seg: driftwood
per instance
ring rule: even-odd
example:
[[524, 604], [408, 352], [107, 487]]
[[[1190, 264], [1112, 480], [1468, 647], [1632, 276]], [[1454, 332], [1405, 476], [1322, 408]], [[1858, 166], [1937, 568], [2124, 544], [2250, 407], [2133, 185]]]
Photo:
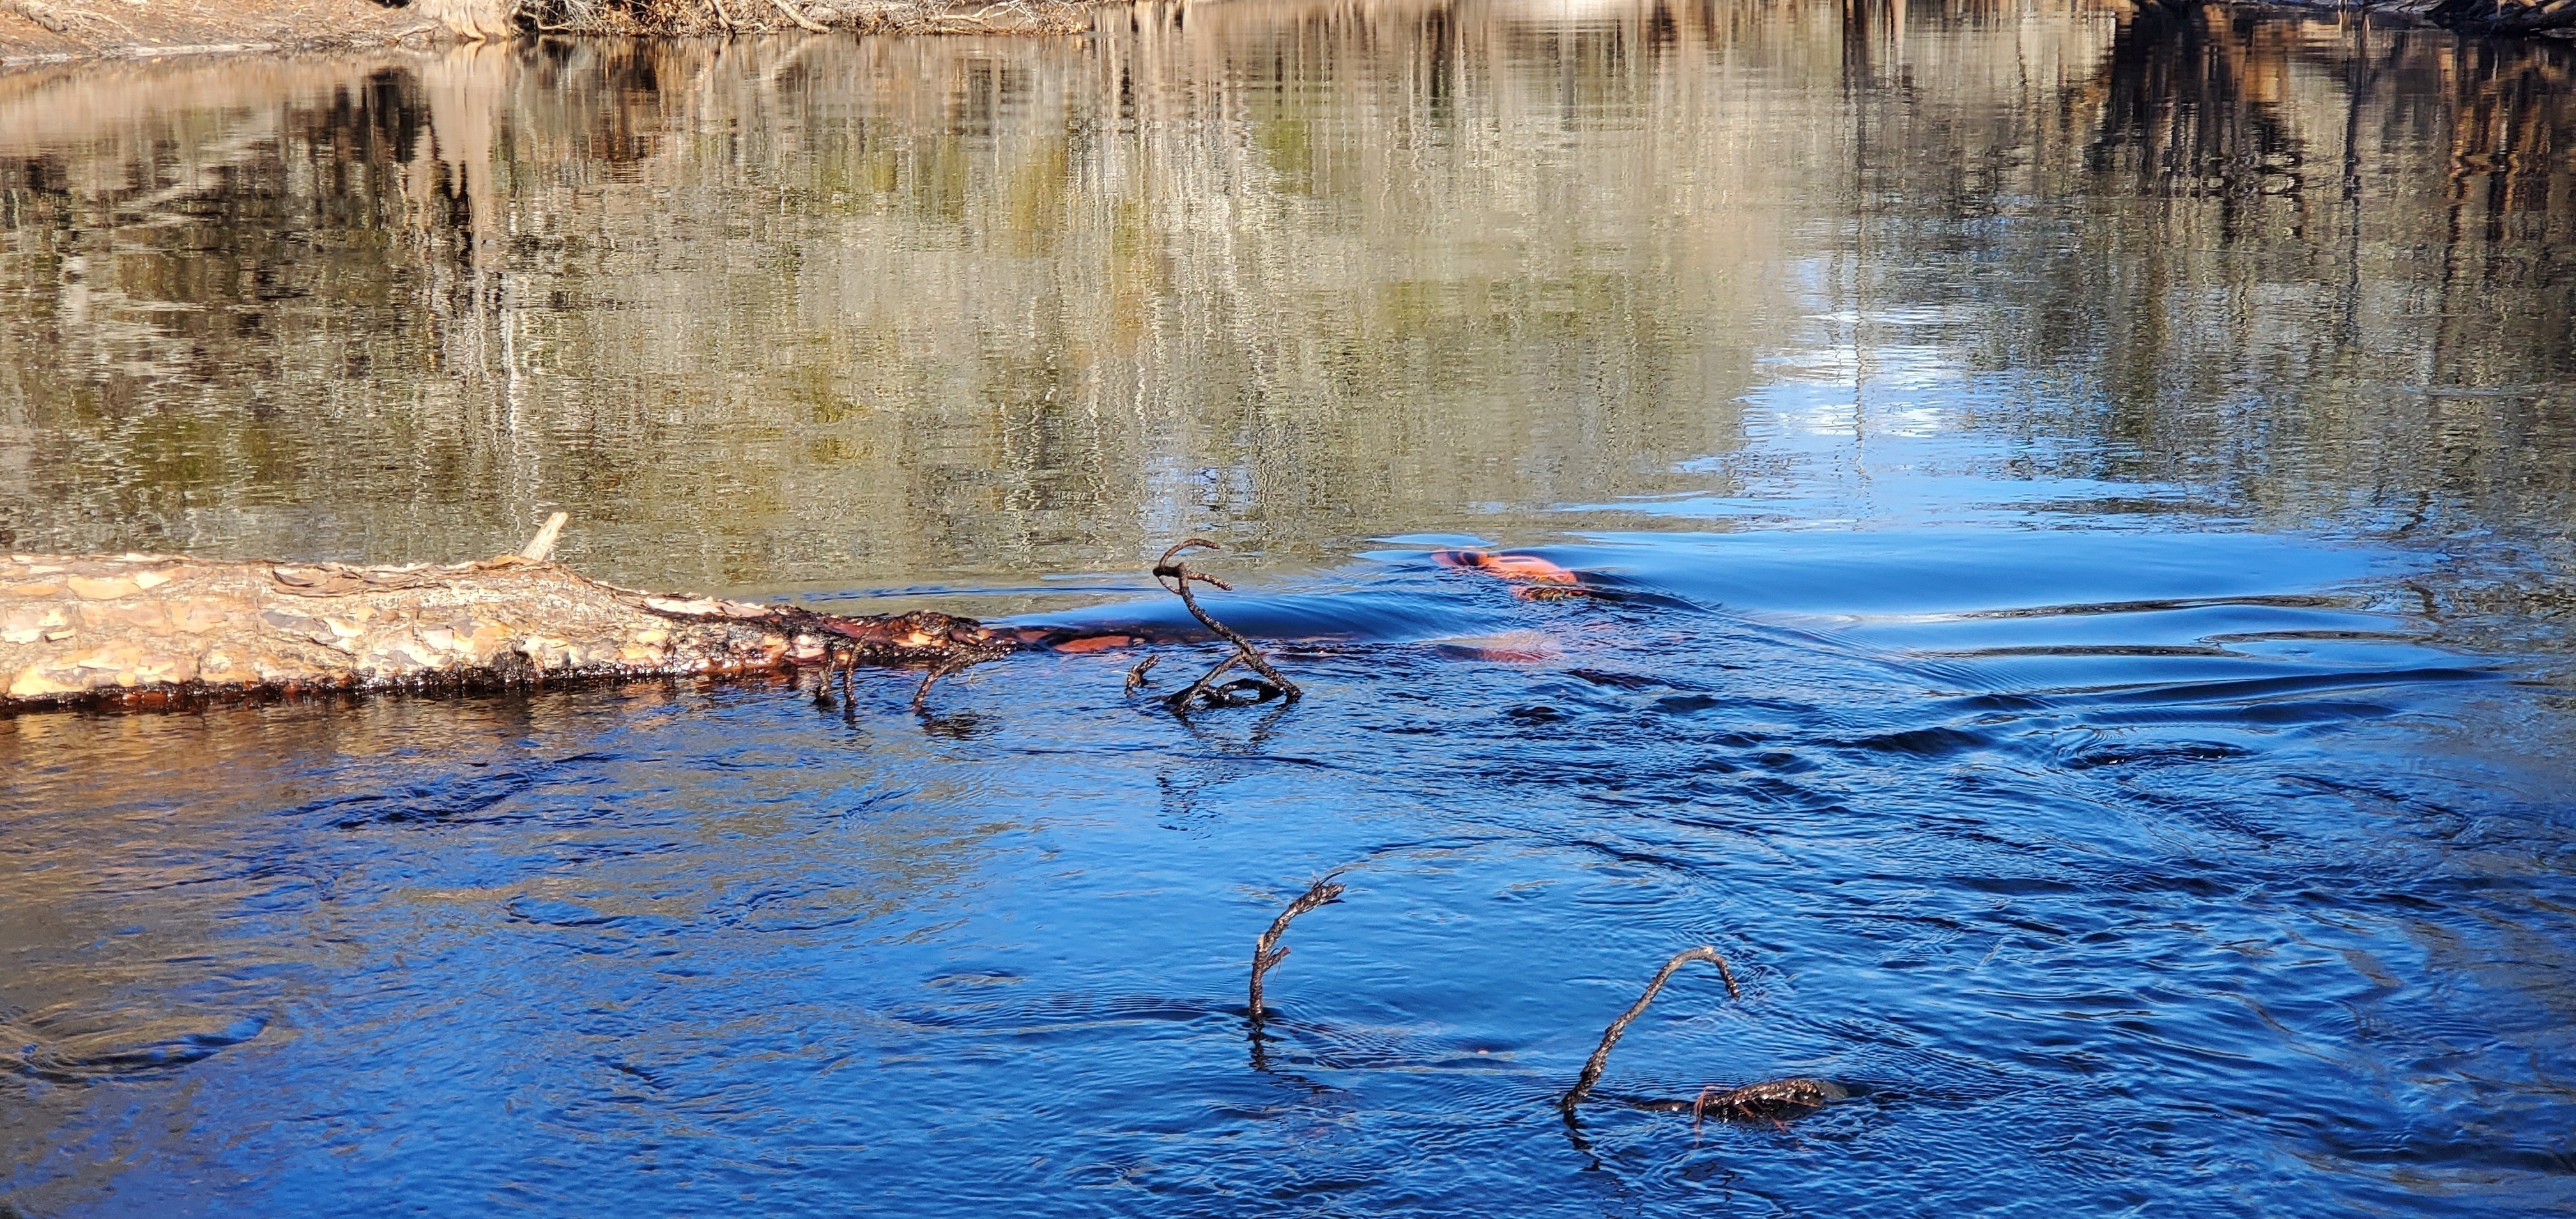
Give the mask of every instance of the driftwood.
[[[1834, 1082], [1808, 1077], [1795, 1077], [1725, 1089], [1710, 1086], [1691, 1101], [1623, 1097], [1630, 1106], [1651, 1110], [1691, 1112], [1694, 1126], [1710, 1114], [1727, 1119], [1780, 1121], [1849, 1097], [1848, 1091]], [[1687, 963], [1704, 960], [1717, 966], [1730, 998], [1741, 1000], [1741, 992], [1726, 961], [1712, 947], [1700, 946], [1677, 953], [1657, 971], [1639, 998], [1608, 1026], [1574, 1086], [1557, 1103], [1570, 1126], [1581, 1103], [1588, 1097], [1605, 1069], [1609, 1054], [1626, 1030], [1646, 1009], [1677, 970]]]
[[919, 666], [943, 673], [1020, 647], [1019, 637], [936, 612], [853, 618], [724, 599], [653, 594], [597, 583], [543, 559], [560, 524], [553, 522], [525, 553], [451, 566], [365, 567], [328, 563], [221, 562], [173, 555], [75, 556], [15, 554], [0, 563], [0, 713], [73, 706], [156, 708], [207, 701], [377, 690], [461, 690], [650, 677], [792, 674], [808, 666], [830, 672], [856, 664]]
[[1278, 943], [1293, 919], [1302, 914], [1338, 900], [1346, 889], [1327, 876], [1315, 880], [1308, 890], [1283, 911], [1256, 941], [1250, 972], [1248, 1003], [1249, 1018], [1257, 1024], [1262, 1019], [1264, 1010], [1264, 975], [1288, 955], [1291, 949]]

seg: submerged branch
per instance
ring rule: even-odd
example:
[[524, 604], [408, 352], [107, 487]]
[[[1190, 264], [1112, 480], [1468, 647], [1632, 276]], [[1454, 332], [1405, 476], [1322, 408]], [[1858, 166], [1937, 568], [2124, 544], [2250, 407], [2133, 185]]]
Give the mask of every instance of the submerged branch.
[[910, 708], [915, 714], [927, 715], [926, 699], [934, 683], [940, 678], [962, 670], [984, 658], [979, 656], [961, 656], [931, 661], [910, 700]]
[[1189, 586], [1195, 581], [1232, 592], [1232, 586], [1218, 578], [1194, 570], [1178, 557], [1194, 549], [1223, 549], [1215, 542], [1193, 537], [1167, 549], [1151, 572], [1164, 589], [1176, 593], [1194, 618], [1236, 648], [1236, 655], [1223, 659], [1189, 687], [1168, 699], [1166, 704], [1176, 713], [1185, 712], [1203, 698], [1215, 701], [1211, 685], [1214, 679], [1238, 664], [1250, 667], [1270, 684], [1271, 689], [1291, 703], [1301, 699], [1303, 690], [1273, 667], [1249, 640], [1217, 620], [1199, 605]]
[[1302, 914], [1338, 900], [1345, 890], [1344, 886], [1336, 883], [1328, 876], [1315, 880], [1308, 890], [1282, 912], [1256, 941], [1250, 972], [1248, 1007], [1251, 1019], [1256, 1023], [1261, 1021], [1264, 1008], [1264, 975], [1291, 951], [1278, 943], [1292, 920]]
[[[1703, 1089], [1695, 1100], [1615, 1098], [1640, 1109], [1691, 1113], [1694, 1130], [1710, 1114], [1728, 1120], [1769, 1120], [1777, 1123], [1849, 1097], [1849, 1091], [1831, 1081], [1809, 1077], [1793, 1077], [1724, 1089], [1713, 1085]], [[1606, 1067], [1609, 1054], [1630, 1024], [1644, 1012], [1671, 977], [1686, 963], [1703, 960], [1717, 965], [1730, 998], [1741, 1001], [1741, 992], [1726, 961], [1712, 947], [1700, 946], [1676, 954], [1658, 970], [1640, 997], [1607, 1028], [1572, 1089], [1558, 1103], [1570, 1130], [1574, 1124], [1577, 1107], [1589, 1096]]]
[[1767, 1120], [1777, 1122], [1796, 1117], [1849, 1097], [1848, 1090], [1830, 1081], [1811, 1077], [1794, 1077], [1722, 1090], [1714, 1085], [1705, 1088], [1689, 1106], [1695, 1132], [1705, 1116], [1714, 1115], [1724, 1120]]
[[1740, 999], [1740, 991], [1727, 964], [1713, 947], [1699, 946], [1676, 954], [1658, 970], [1641, 996], [1606, 1029], [1599, 1043], [1582, 1070], [1576, 1084], [1559, 1102], [1560, 1109], [1570, 1122], [1577, 1107], [1588, 1095], [1604, 1070], [1612, 1049], [1631, 1023], [1642, 1014], [1676, 971], [1688, 962], [1704, 960], [1717, 965], [1731, 998]]

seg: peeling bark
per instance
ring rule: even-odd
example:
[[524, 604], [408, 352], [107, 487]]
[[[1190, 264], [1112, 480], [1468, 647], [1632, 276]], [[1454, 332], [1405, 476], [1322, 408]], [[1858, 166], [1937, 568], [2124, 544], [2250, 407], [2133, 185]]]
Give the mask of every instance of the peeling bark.
[[19, 554], [0, 564], [0, 714], [78, 706], [153, 709], [208, 701], [378, 690], [469, 690], [575, 681], [791, 673], [805, 666], [860, 663], [955, 668], [1009, 652], [1021, 643], [971, 620], [926, 611], [890, 616], [844, 617], [784, 606], [639, 592], [590, 581], [557, 564], [514, 555], [450, 566], [385, 567], [214, 561], [172, 555], [60, 556]]

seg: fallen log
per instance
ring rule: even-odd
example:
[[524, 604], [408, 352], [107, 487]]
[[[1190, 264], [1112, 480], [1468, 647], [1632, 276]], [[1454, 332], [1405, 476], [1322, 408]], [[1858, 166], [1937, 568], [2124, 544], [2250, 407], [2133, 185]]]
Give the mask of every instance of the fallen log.
[[1022, 647], [1019, 637], [934, 611], [855, 618], [726, 599], [646, 593], [591, 581], [544, 559], [544, 536], [525, 553], [448, 566], [367, 566], [220, 561], [173, 555], [76, 556], [12, 554], [0, 571], [0, 714], [72, 707], [152, 709], [224, 701], [383, 690], [459, 691], [647, 678], [792, 674], [804, 668], [871, 664], [952, 670]]

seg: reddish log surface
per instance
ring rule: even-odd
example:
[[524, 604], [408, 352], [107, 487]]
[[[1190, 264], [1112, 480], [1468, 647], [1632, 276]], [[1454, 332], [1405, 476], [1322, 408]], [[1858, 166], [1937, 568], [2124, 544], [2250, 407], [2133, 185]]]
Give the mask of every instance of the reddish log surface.
[[223, 700], [382, 690], [471, 690], [579, 681], [793, 672], [800, 667], [855, 663], [949, 668], [1006, 653], [1019, 643], [969, 620], [926, 611], [890, 616], [842, 617], [791, 607], [627, 590], [585, 579], [558, 564], [514, 555], [450, 566], [362, 567], [331, 563], [225, 562], [170, 555], [76, 556], [17, 554], [0, 563], [0, 715], [67, 706], [149, 709]]

